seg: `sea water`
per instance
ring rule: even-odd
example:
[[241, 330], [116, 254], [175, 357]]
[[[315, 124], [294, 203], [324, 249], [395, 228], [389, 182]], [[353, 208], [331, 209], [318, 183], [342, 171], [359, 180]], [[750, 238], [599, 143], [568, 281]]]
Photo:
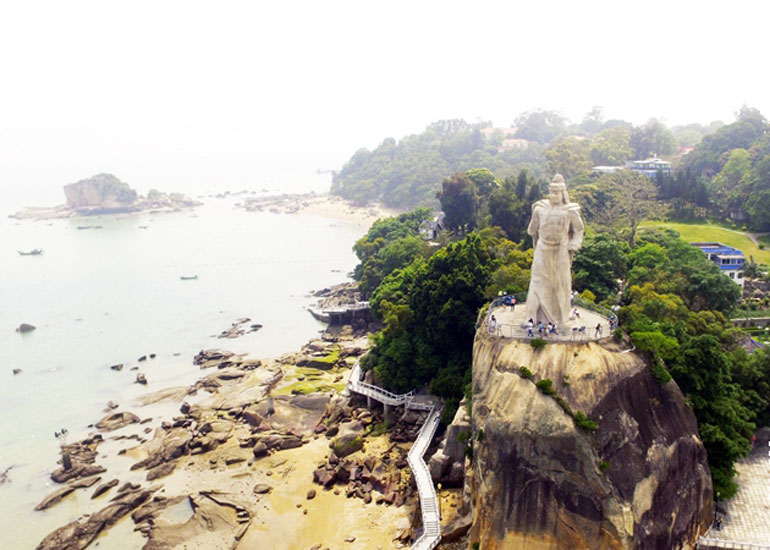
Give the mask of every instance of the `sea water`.
[[[244, 211], [235, 205], [243, 196], [221, 198], [203, 197], [204, 205], [192, 211], [38, 221], [0, 218], [0, 474], [8, 468], [9, 482], [0, 485], [0, 548], [32, 548], [53, 529], [77, 518], [77, 513], [64, 502], [40, 513], [32, 510], [41, 499], [59, 487], [48, 479], [59, 457], [59, 442], [54, 433], [66, 428], [68, 442], [76, 441], [94, 430], [87, 426], [103, 417], [108, 400], [142, 416], [132, 404], [133, 398], [168, 387], [191, 384], [203, 374], [191, 361], [199, 349], [218, 347], [260, 358], [276, 356], [297, 349], [324, 328], [304, 310], [313, 301], [308, 292], [345, 281], [357, 261], [350, 247], [368, 228], [312, 215]], [[264, 328], [234, 340], [215, 338], [235, 321], [247, 317]], [[21, 323], [33, 324], [37, 329], [24, 335], [14, 330]], [[42, 256], [22, 256], [16, 252], [41, 247]], [[138, 371], [147, 376], [147, 387], [134, 383]], [[139, 357], [153, 353], [157, 358], [139, 362]], [[123, 362], [121, 372], [109, 367]]]

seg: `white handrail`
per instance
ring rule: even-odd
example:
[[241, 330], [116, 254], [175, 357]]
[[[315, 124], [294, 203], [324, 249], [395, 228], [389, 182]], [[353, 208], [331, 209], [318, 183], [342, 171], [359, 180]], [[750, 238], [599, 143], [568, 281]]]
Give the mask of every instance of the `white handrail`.
[[441, 410], [427, 404], [416, 402], [414, 392], [398, 395], [373, 385], [361, 381], [361, 369], [358, 360], [352, 369], [347, 386], [350, 391], [371, 397], [388, 405], [405, 405], [409, 408], [430, 411], [419, 432], [407, 456], [407, 461], [412, 471], [417, 486], [420, 503], [423, 526], [423, 533], [412, 545], [410, 550], [433, 550], [441, 540], [440, 523], [440, 511], [434, 485], [427, 466], [422, 458], [434, 436], [439, 423]]

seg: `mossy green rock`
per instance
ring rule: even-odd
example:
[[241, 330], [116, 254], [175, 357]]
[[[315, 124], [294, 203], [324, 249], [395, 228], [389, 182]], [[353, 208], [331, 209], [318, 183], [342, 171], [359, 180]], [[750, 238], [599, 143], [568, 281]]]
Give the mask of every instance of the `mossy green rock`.
[[350, 433], [348, 434], [342, 435], [334, 439], [330, 446], [337, 457], [342, 458], [360, 450], [363, 448], [363, 440], [361, 436], [362, 435]]

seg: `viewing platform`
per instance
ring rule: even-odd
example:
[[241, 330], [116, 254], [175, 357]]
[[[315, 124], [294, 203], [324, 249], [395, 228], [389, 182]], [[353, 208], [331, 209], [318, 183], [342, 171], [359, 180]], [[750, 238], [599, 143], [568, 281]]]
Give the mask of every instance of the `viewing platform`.
[[542, 333], [538, 332], [538, 319], [533, 319], [532, 335], [530, 335], [527, 326], [529, 319], [526, 314], [526, 302], [517, 303], [514, 307], [504, 304], [505, 297], [499, 297], [490, 304], [484, 319], [485, 327], [491, 335], [506, 338], [524, 340], [530, 340], [534, 338], [542, 338], [549, 341], [569, 341], [582, 342], [595, 341], [610, 337], [617, 326], [617, 318], [612, 311], [597, 305], [575, 298], [573, 307], [577, 310], [577, 315], [561, 326], [556, 326], [556, 333], [548, 332], [547, 324], [544, 324]]

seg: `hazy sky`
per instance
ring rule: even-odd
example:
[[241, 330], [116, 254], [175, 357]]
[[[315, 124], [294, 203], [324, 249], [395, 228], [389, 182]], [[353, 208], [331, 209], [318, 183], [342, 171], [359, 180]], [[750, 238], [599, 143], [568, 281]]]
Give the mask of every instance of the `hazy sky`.
[[537, 107], [558, 110], [576, 122], [595, 105], [604, 106], [606, 118], [623, 118], [639, 124], [655, 116], [673, 124], [730, 120], [744, 102], [770, 116], [770, 72], [767, 67], [770, 3], [760, 1], [535, 2], [319, 1], [306, 2], [88, 1], [41, 1], [3, 2], [0, 23], [0, 186], [56, 186], [104, 171], [113, 172], [142, 191], [152, 186], [170, 190], [215, 179], [232, 181], [234, 186], [280, 177], [279, 167], [300, 172], [318, 168], [338, 168], [360, 146], [374, 147], [384, 138], [418, 132], [440, 118], [490, 119], [497, 125], [509, 125], [520, 112]]

